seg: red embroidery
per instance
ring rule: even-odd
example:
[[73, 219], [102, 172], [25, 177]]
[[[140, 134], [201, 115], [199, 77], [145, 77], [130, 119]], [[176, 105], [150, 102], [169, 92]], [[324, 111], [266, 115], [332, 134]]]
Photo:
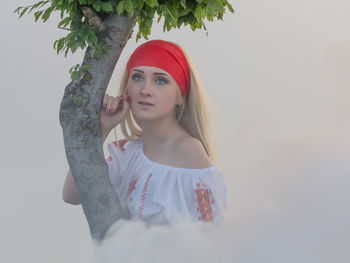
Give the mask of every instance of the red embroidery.
[[[124, 146], [127, 141], [128, 143], [128, 140], [126, 139], [121, 139], [123, 140], [119, 140], [117, 145], [117, 142], [115, 141], [113, 141], [113, 143], [116, 147], [121, 149], [121, 151], [124, 151]], [[118, 144], [119, 144], [120, 147], [118, 147]]]
[[143, 192], [141, 198], [140, 205], [138, 211], [138, 215], [141, 220], [142, 218], [142, 214], [144, 206], [145, 199], [146, 197], [146, 193], [148, 189], [148, 184], [150, 179], [152, 175], [152, 173], [151, 173], [146, 180], [143, 190]]
[[[123, 150], [124, 152], [124, 146], [127, 141], [128, 143], [128, 140], [127, 139], [123, 139], [118, 141], [119, 142], [119, 146], [121, 147], [118, 147], [118, 145], [116, 141], [111, 142], [114, 144], [112, 145], [114, 145], [118, 148], [120, 148], [122, 152]], [[111, 161], [113, 160], [111, 156], [110, 156], [105, 160]]]
[[130, 184], [128, 195], [129, 197], [134, 190], [135, 190], [137, 181], [138, 181], [138, 178], [136, 178], [132, 180]]
[[127, 196], [126, 205], [126, 215], [129, 219], [131, 218], [131, 214], [128, 207], [129, 202], [132, 201], [132, 198], [130, 197], [132, 193], [136, 188], [136, 184], [137, 184], [139, 178], [137, 177], [135, 177], [131, 182], [129, 188]]
[[197, 189], [194, 190], [194, 192], [198, 205], [197, 211], [199, 211], [200, 215], [197, 219], [203, 221], [213, 222], [213, 217], [215, 214], [212, 209], [211, 204], [215, 204], [215, 200], [213, 200], [211, 190], [207, 188], [207, 184], [203, 183], [201, 188], [200, 184], [197, 184]]

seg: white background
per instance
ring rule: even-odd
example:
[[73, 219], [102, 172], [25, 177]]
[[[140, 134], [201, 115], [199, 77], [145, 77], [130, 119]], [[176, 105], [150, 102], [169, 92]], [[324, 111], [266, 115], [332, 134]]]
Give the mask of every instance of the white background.
[[[188, 51], [197, 66], [206, 91], [215, 107], [211, 113], [214, 120], [219, 162], [228, 186], [228, 217], [230, 228], [225, 240], [230, 249], [220, 251], [238, 262], [350, 262], [350, 214], [349, 209], [350, 191], [350, 77], [350, 5], [347, 1], [299, 0], [293, 1], [261, 0], [257, 1], [230, 1], [236, 12], [225, 14], [224, 21], [205, 22], [210, 36], [199, 30], [194, 32], [188, 27], [163, 33], [161, 24], [154, 23], [150, 39], [165, 39], [179, 43]], [[33, 1], [13, 0], [2, 3], [0, 18], [2, 27], [1, 46], [1, 126], [0, 175], [1, 247], [0, 262], [87, 262], [89, 258], [89, 231], [81, 206], [72, 206], [63, 202], [61, 196], [63, 184], [68, 168], [64, 150], [62, 132], [58, 118], [59, 107], [65, 87], [70, 81], [69, 68], [82, 61], [84, 52], [80, 50], [66, 58], [56, 54], [52, 46], [54, 41], [68, 32], [57, 28], [59, 14], [53, 14], [46, 23], [34, 22], [34, 14], [25, 15], [20, 19], [12, 12], [17, 6], [32, 5]], [[115, 95], [119, 86], [119, 76], [129, 54], [145, 40], [135, 41], [137, 26], [134, 34], [124, 49], [109, 85], [108, 92]], [[128, 263], [128, 256], [119, 261]], [[178, 255], [179, 262], [187, 260]], [[136, 251], [131, 244], [128, 251]]]

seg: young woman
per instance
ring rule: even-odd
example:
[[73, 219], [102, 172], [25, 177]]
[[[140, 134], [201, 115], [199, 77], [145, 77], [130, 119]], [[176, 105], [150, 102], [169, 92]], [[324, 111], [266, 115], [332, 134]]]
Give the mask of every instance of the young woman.
[[[177, 44], [162, 40], [153, 40], [140, 45], [133, 53], [127, 63], [121, 82], [119, 94], [116, 98], [105, 94], [103, 101], [103, 109], [101, 113], [101, 125], [103, 142], [113, 128], [119, 124], [125, 139], [115, 141], [107, 145], [109, 156], [106, 160], [109, 170], [110, 180], [128, 218], [132, 220], [142, 220], [154, 224], [167, 224], [175, 222], [181, 218], [218, 224], [224, 220], [226, 208], [226, 185], [221, 172], [214, 163], [215, 159], [209, 136], [208, 116], [206, 110], [206, 100], [195, 67], [188, 54]], [[69, 170], [64, 186], [63, 193], [63, 201], [73, 204], [79, 204], [80, 200], [76, 190], [73, 178]], [[127, 131], [127, 124], [130, 131], [129, 135]]]

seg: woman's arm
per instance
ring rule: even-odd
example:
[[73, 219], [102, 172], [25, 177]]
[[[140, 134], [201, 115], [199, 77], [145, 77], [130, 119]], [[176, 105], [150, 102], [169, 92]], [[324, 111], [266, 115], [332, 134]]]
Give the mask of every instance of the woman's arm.
[[75, 205], [76, 205], [80, 204], [80, 200], [79, 197], [73, 177], [70, 168], [69, 170], [64, 183], [63, 192], [63, 201], [70, 204]]
[[[64, 202], [74, 205], [77, 205], [81, 203], [79, 197], [79, 195], [76, 188], [75, 182], [70, 169], [69, 170], [66, 177], [63, 188], [62, 197]], [[110, 130], [102, 130], [102, 139], [103, 143], [104, 143], [110, 132]]]

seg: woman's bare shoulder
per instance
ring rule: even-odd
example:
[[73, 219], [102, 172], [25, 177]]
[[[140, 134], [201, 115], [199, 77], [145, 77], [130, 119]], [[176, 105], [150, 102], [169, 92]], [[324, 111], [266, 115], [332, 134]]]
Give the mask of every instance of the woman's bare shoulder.
[[190, 136], [186, 136], [179, 139], [177, 145], [176, 149], [177, 153], [182, 160], [184, 160], [184, 161], [186, 168], [193, 169], [202, 169], [210, 167], [212, 163], [206, 152], [204, 147], [201, 142], [201, 141], [194, 137]]

